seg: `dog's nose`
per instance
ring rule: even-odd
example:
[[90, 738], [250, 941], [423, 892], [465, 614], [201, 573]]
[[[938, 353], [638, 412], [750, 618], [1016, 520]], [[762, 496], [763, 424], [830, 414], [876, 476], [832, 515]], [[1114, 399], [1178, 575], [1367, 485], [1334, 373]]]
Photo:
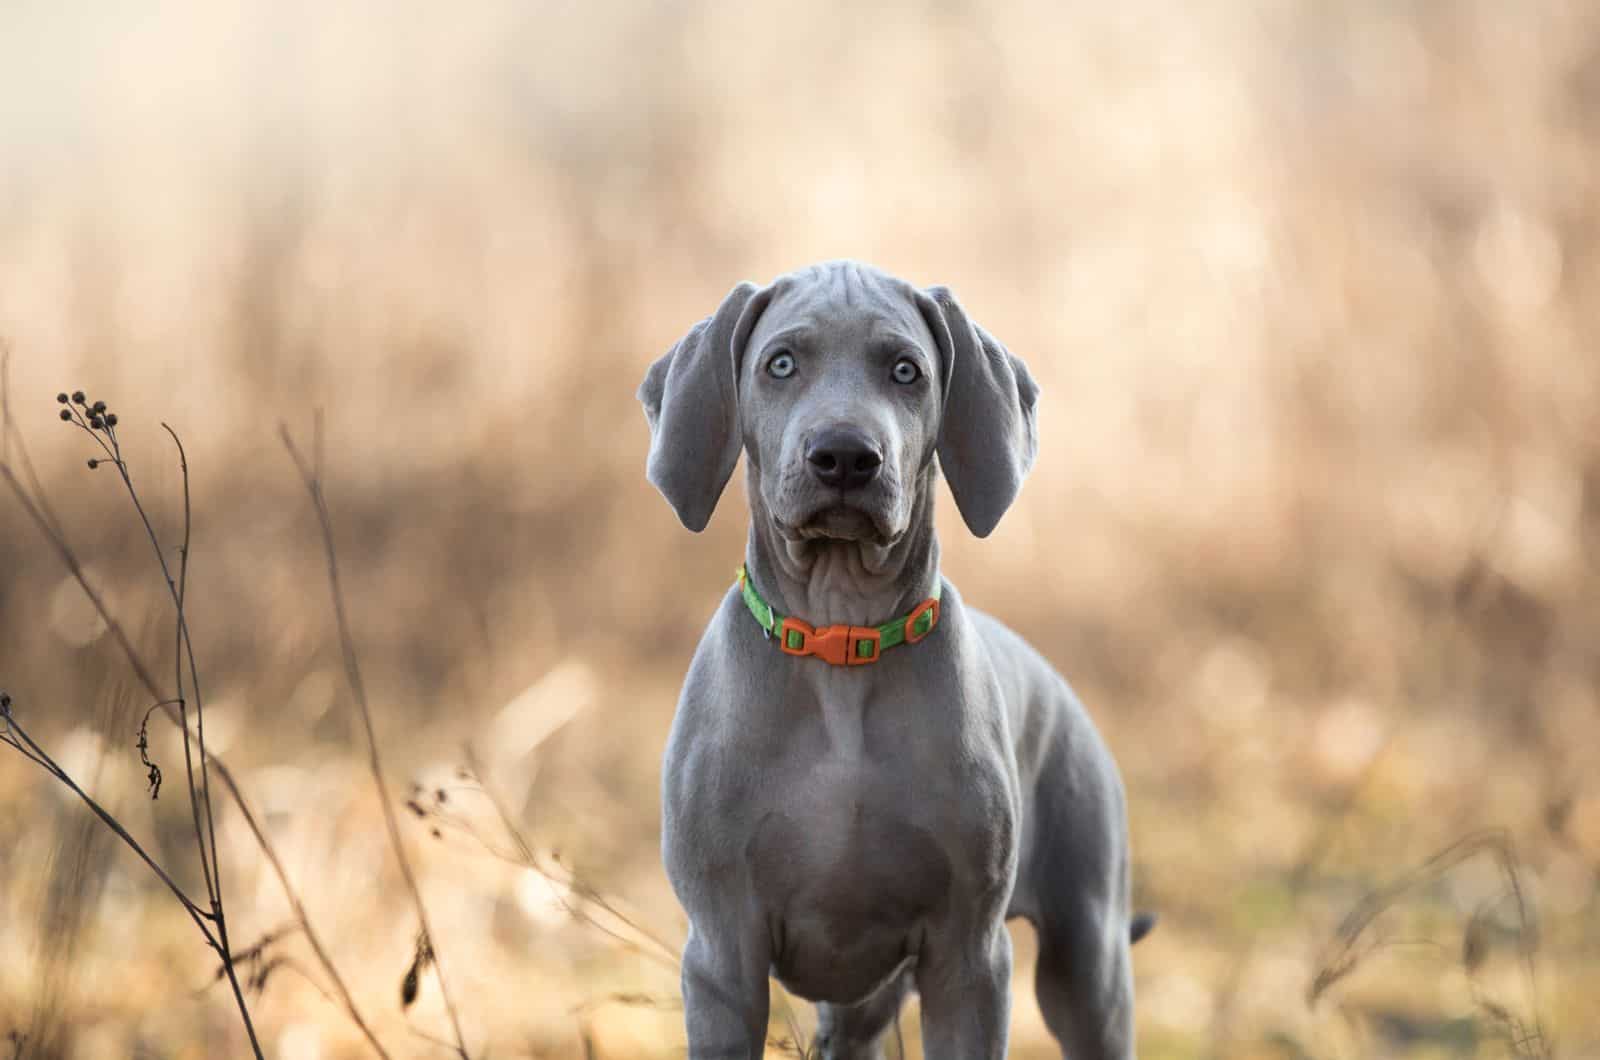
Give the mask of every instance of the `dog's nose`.
[[875, 478], [882, 463], [882, 457], [875, 447], [864, 438], [850, 431], [834, 429], [821, 432], [808, 443], [805, 456], [813, 476], [825, 485], [844, 490], [860, 488]]

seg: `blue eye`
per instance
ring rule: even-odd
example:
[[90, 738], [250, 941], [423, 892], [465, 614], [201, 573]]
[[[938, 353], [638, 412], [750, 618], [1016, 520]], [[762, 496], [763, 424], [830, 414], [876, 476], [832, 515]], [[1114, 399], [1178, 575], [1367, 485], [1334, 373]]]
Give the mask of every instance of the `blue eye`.
[[767, 372], [775, 378], [782, 379], [787, 378], [793, 374], [796, 368], [795, 358], [789, 352], [781, 352], [769, 360], [767, 364]]
[[921, 370], [911, 358], [901, 358], [894, 365], [892, 371], [892, 377], [896, 383], [904, 385], [916, 382], [921, 376]]

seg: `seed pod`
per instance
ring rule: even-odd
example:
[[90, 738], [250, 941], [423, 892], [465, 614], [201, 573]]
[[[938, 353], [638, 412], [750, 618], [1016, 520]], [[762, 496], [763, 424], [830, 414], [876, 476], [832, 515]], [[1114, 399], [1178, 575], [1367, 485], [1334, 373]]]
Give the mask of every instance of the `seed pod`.
[[401, 990], [401, 996], [402, 1008], [407, 1008], [414, 1003], [417, 997], [419, 984], [418, 968], [413, 964], [408, 970], [403, 979]]

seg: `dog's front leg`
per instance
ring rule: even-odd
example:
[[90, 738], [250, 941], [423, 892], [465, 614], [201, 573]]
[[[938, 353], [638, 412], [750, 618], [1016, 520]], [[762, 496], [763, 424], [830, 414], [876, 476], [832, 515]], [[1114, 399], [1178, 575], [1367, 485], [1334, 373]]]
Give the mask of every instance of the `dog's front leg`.
[[704, 925], [692, 923], [682, 962], [682, 988], [690, 1060], [758, 1060], [764, 1055], [770, 1002], [768, 979], [770, 964], [770, 938], [761, 925], [720, 924]]
[[954, 939], [948, 950], [935, 942], [918, 957], [916, 981], [921, 998], [923, 1043], [925, 1060], [1002, 1060], [1007, 1049], [1013, 946], [1002, 922], [997, 922], [977, 940]]

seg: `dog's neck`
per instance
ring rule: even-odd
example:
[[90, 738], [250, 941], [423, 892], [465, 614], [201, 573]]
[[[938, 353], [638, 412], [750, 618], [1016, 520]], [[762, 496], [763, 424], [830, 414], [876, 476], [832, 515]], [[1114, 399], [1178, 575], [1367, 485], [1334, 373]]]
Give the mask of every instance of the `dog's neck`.
[[933, 473], [926, 470], [927, 480], [919, 484], [907, 530], [890, 546], [851, 541], [833, 540], [790, 541], [780, 534], [760, 497], [759, 486], [752, 481], [750, 493], [752, 514], [746, 565], [759, 593], [780, 612], [815, 625], [836, 624], [876, 625], [905, 614], [930, 595], [939, 576], [939, 548], [933, 525]]

